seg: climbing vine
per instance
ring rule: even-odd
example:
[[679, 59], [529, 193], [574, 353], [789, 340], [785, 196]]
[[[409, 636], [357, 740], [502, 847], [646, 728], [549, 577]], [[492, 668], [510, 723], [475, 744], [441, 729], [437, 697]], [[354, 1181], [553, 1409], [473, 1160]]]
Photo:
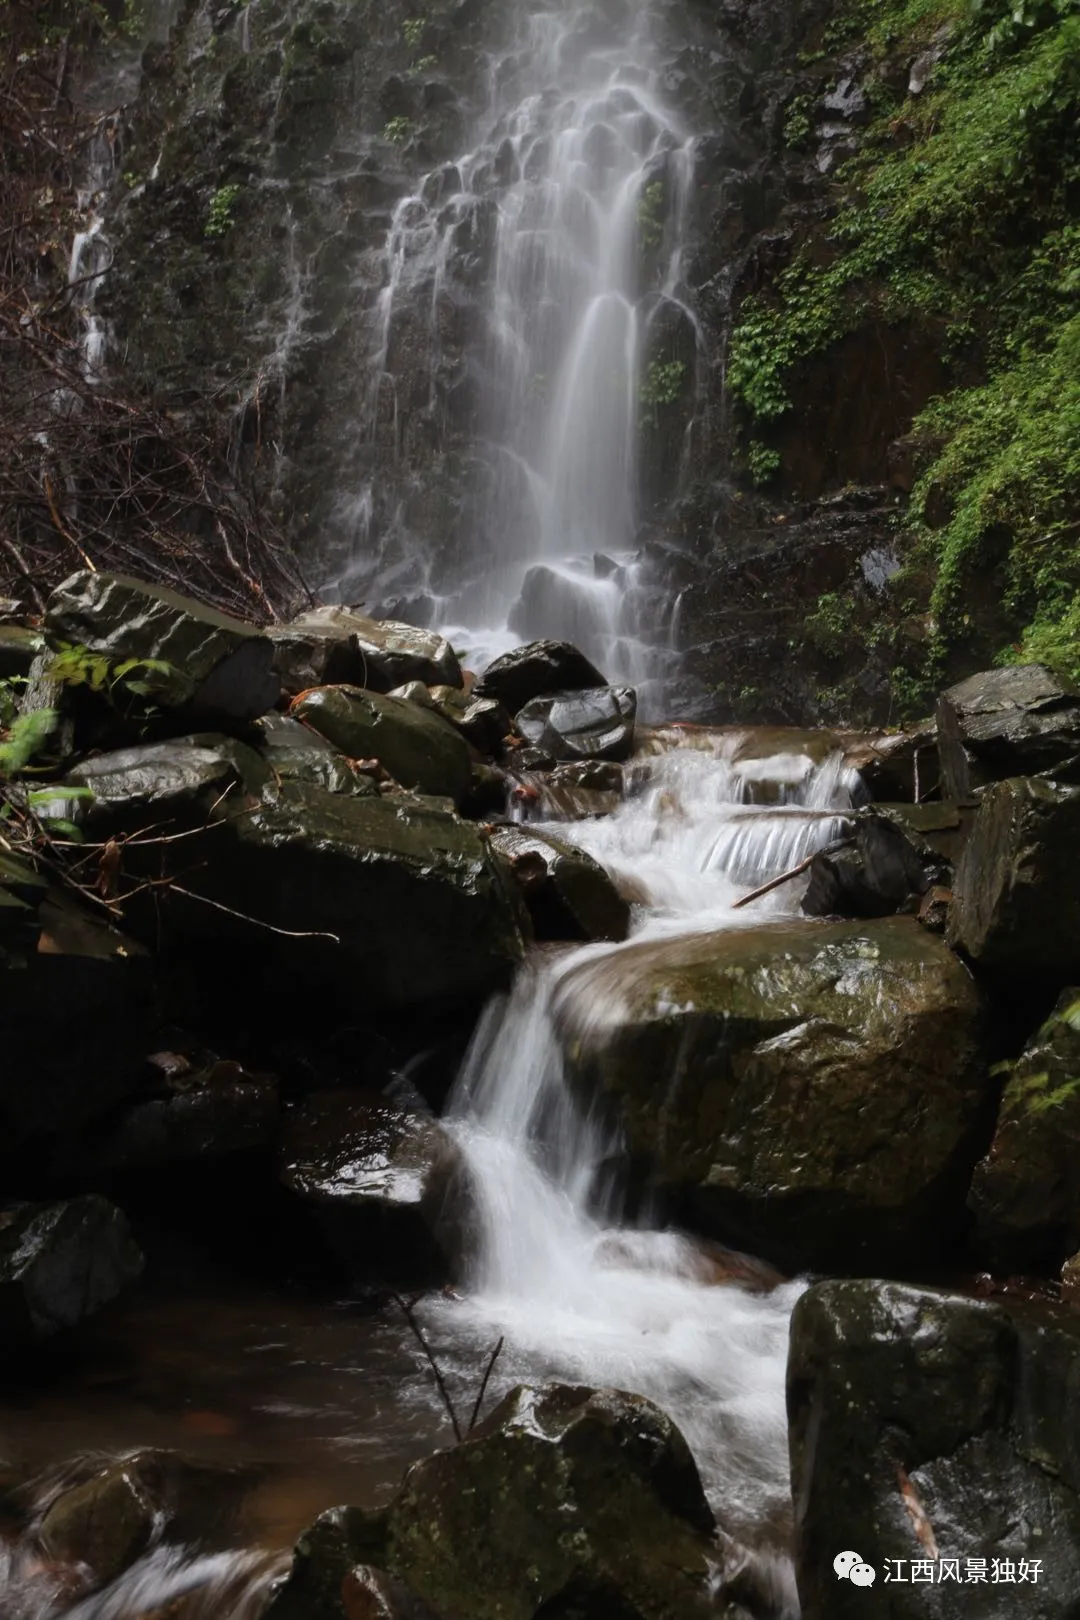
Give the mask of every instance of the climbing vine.
[[[1080, 160], [1080, 0], [847, 0], [836, 8], [827, 46], [859, 45], [883, 66], [868, 78], [868, 101], [876, 113], [835, 187], [836, 209], [826, 229], [807, 240], [772, 286], [743, 300], [733, 332], [727, 377], [749, 437], [756, 425], [779, 423], [790, 410], [802, 369], [848, 334], [883, 322], [920, 328], [948, 365], [950, 386], [914, 420], [911, 436], [920, 471], [904, 520], [908, 538], [908, 575], [923, 580], [929, 627], [922, 676], [929, 676], [976, 625], [968, 592], [975, 574], [993, 584], [1000, 660], [1035, 657], [1080, 676], [1080, 228], [1074, 223]], [[811, 105], [796, 95], [786, 108], [784, 134], [789, 146], [808, 139]], [[887, 67], [921, 51], [926, 51], [926, 76], [916, 96]]]

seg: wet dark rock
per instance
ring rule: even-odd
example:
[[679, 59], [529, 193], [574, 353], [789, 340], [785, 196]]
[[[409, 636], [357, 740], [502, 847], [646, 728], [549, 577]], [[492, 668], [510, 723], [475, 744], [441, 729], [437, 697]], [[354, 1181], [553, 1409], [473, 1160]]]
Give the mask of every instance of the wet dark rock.
[[178, 1543], [202, 1541], [221, 1534], [252, 1481], [251, 1471], [213, 1466], [167, 1451], [143, 1450], [111, 1461], [81, 1481], [57, 1493], [41, 1519], [38, 1535], [42, 1551], [50, 1558], [87, 1566], [100, 1586], [112, 1581], [152, 1545], [166, 1537]]
[[493, 698], [502, 703], [510, 714], [516, 714], [535, 698], [559, 692], [567, 692], [607, 686], [607, 680], [580, 651], [569, 643], [540, 639], [515, 649], [493, 661], [487, 668], [476, 688], [477, 694]]
[[132, 1238], [126, 1216], [102, 1196], [90, 1195], [56, 1203], [16, 1205], [0, 1213], [0, 1355], [11, 1355], [80, 1323], [114, 1298], [141, 1275], [144, 1260]]
[[169, 666], [167, 671], [140, 670], [136, 673], [151, 687], [155, 703], [166, 707], [186, 709], [238, 723], [250, 721], [274, 706], [280, 693], [280, 681], [272, 669], [273, 645], [261, 630], [166, 589], [124, 576], [86, 572], [74, 574], [54, 591], [48, 601], [45, 623], [49, 638], [81, 645], [118, 663], [130, 659], [159, 661]]
[[[804, 1620], [845, 1620], [867, 1614], [867, 1593], [834, 1573], [836, 1554], [850, 1548], [874, 1568], [891, 1617], [997, 1620], [1005, 1612], [1039, 1620], [1064, 1620], [1073, 1614], [1080, 1581], [1080, 1318], [1076, 1313], [1017, 1301], [978, 1300], [905, 1284], [859, 1280], [818, 1283], [800, 1298], [793, 1315], [788, 1381], [797, 1574]], [[915, 1561], [959, 1558], [959, 1580], [913, 1580]], [[967, 1559], [985, 1559], [985, 1582], [970, 1582]], [[994, 1581], [995, 1559], [1012, 1563]]]
[[322, 1513], [296, 1543], [290, 1570], [276, 1587], [260, 1620], [350, 1620], [343, 1606], [346, 1583], [355, 1568], [386, 1565], [385, 1514], [344, 1505]]
[[40, 633], [22, 625], [0, 623], [0, 679], [8, 679], [28, 676], [35, 658], [41, 649], [43, 639]]
[[1021, 974], [1047, 974], [1057, 981], [1054, 989], [1080, 976], [1080, 866], [1076, 859], [1080, 827], [1080, 788], [1061, 786], [1039, 778], [1016, 778], [991, 785], [985, 790], [970, 836], [955, 873], [948, 940], [983, 966], [1011, 970]]
[[448, 1240], [455, 1220], [454, 1207], [462, 1192], [462, 1163], [456, 1144], [436, 1118], [400, 1107], [377, 1093], [346, 1088], [315, 1093], [304, 1100], [290, 1117], [282, 1142], [281, 1178], [287, 1187], [320, 1210], [332, 1243], [350, 1274], [369, 1280], [375, 1275], [397, 1286], [442, 1281], [457, 1244]]
[[469, 789], [462, 806], [463, 813], [475, 817], [504, 813], [507, 807], [508, 796], [512, 789], [512, 781], [504, 770], [489, 763], [477, 762], [472, 765]]
[[1021, 665], [983, 671], [948, 689], [938, 698], [937, 721], [944, 796], [961, 801], [969, 797], [973, 788], [1002, 778], [1049, 773], [1066, 782], [1080, 782], [1080, 693], [1074, 685], [1039, 665]]
[[555, 1384], [540, 1389], [520, 1388], [510, 1393], [466, 1441], [414, 1464], [387, 1513], [385, 1567], [450, 1620], [529, 1620], [550, 1615], [627, 1620], [688, 1620], [717, 1614], [713, 1580], [721, 1558], [713, 1522], [689, 1448], [672, 1422], [645, 1398], [608, 1389], [595, 1390]]
[[372, 797], [378, 791], [373, 773], [358, 768], [317, 731], [290, 717], [273, 713], [262, 717], [257, 723], [262, 753], [276, 782], [293, 781], [319, 787], [329, 792]]
[[847, 763], [858, 770], [872, 798], [878, 800], [915, 803], [937, 789], [940, 772], [938, 756], [936, 722], [928, 720], [892, 733], [885, 733], [862, 740], [847, 749]]
[[84, 1137], [65, 1150], [70, 1169], [121, 1170], [185, 1161], [201, 1162], [231, 1154], [267, 1152], [276, 1144], [280, 1120], [276, 1082], [269, 1076], [247, 1077], [237, 1064], [221, 1063], [204, 1075], [195, 1075], [187, 1089], [129, 1104], [111, 1124]]
[[507, 755], [507, 764], [513, 769], [524, 772], [545, 772], [555, 769], [556, 761], [553, 755], [545, 749], [536, 747], [524, 746], [516, 749]]
[[602, 866], [583, 851], [550, 834], [539, 834], [517, 827], [506, 826], [494, 829], [490, 842], [497, 855], [507, 862], [525, 900], [537, 940], [622, 940], [627, 937], [631, 910]]
[[377, 759], [401, 786], [427, 794], [446, 795], [460, 803], [468, 789], [470, 774], [469, 748], [462, 736], [437, 713], [401, 698], [375, 694], [350, 686], [329, 686], [309, 690], [293, 704], [292, 714], [314, 728], [350, 759]]
[[[41, 895], [41, 890], [4, 887], [0, 892], [24, 903], [22, 910], [0, 903], [0, 1018], [4, 1031], [4, 1060], [0, 1068], [0, 1151], [15, 1152], [30, 1138], [77, 1131], [137, 1091], [154, 1012], [151, 962], [141, 945], [56, 891], [27, 909], [27, 895]], [[13, 911], [20, 921], [21, 942], [11, 938], [8, 920]]]
[[[647, 1183], [689, 1214], [691, 1224], [790, 1267], [845, 1269], [942, 1257], [942, 1246], [962, 1230], [968, 1179], [990, 1123], [993, 1095], [979, 1056], [980, 997], [964, 964], [912, 918], [896, 917], [856, 924], [777, 924], [629, 945], [618, 956], [584, 964], [562, 987], [558, 1013], [573, 1082], [611, 1110]], [[599, 1029], [587, 1014], [599, 999], [606, 1009]]]
[[311, 687], [344, 683], [384, 693], [414, 679], [429, 685], [443, 684], [459, 689], [463, 683], [460, 665], [448, 641], [437, 633], [390, 620], [375, 620], [348, 608], [332, 606], [314, 609], [268, 632], [274, 644], [274, 664], [287, 691], [300, 693]]
[[436, 685], [429, 689], [430, 700], [437, 711], [460, 731], [473, 746], [483, 753], [495, 754], [511, 728], [511, 718], [505, 707], [498, 700], [473, 693], [467, 695], [459, 689], [444, 685]]
[[516, 714], [515, 725], [528, 744], [548, 752], [558, 761], [624, 761], [634, 750], [634, 721], [636, 713], [636, 695], [632, 689], [624, 687], [601, 687], [584, 691], [566, 691], [534, 699]]
[[342, 1584], [341, 1599], [345, 1620], [442, 1620], [433, 1608], [408, 1591], [404, 1584], [382, 1571], [366, 1565], [358, 1565], [348, 1572]]
[[203, 958], [207, 946], [234, 953], [236, 937], [243, 940], [247, 960], [261, 945], [268, 951], [261, 968], [292, 995], [308, 985], [325, 1007], [327, 997], [345, 997], [354, 1008], [407, 1007], [485, 995], [504, 985], [522, 950], [514, 900], [502, 872], [476, 826], [414, 797], [350, 797], [287, 781], [274, 801], [233, 816], [222, 806], [219, 825], [206, 836], [214, 857], [185, 886], [266, 924], [304, 936], [328, 933], [335, 938], [278, 938], [178, 895], [170, 897], [165, 925], [175, 940], [186, 938]]
[[945, 871], [929, 865], [898, 825], [883, 816], [863, 813], [856, 822], [853, 838], [836, 848], [818, 853], [811, 862], [809, 882], [801, 907], [808, 916], [880, 917], [896, 913], [913, 897], [921, 896]]
[[873, 807], [876, 813], [887, 818], [902, 830], [930, 866], [935, 864], [956, 867], [976, 819], [976, 808], [970, 805], [959, 805], [952, 801], [932, 801], [921, 804], [878, 802]]
[[89, 822], [142, 820], [145, 824], [206, 811], [223, 796], [257, 792], [270, 780], [270, 770], [255, 750], [234, 739], [214, 734], [198, 734], [166, 741], [145, 744], [93, 756], [81, 762], [68, 773], [68, 781], [91, 790], [93, 797], [84, 808]]
[[976, 1217], [976, 1240], [998, 1270], [1016, 1270], [1057, 1262], [1080, 1246], [1080, 989], [1070, 988], [1062, 994], [1053, 1012], [1014, 1063], [1004, 1066], [1006, 1079], [994, 1137], [987, 1156], [976, 1165], [968, 1202]]

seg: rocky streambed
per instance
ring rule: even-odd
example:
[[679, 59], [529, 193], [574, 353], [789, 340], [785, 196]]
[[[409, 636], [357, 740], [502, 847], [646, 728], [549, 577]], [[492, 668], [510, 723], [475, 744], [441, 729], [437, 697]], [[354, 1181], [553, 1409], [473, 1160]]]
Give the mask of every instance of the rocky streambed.
[[63, 583], [40, 618], [0, 624], [6, 734], [1, 755], [0, 978], [6, 1045], [1, 1086], [0, 1326], [7, 1386], [0, 1591], [13, 1620], [408, 1617], [843, 1616], [869, 1600], [832, 1562], [847, 1547], [871, 1567], [887, 1614], [996, 1615], [1049, 1616], [1073, 1614], [1080, 1526], [1074, 1435], [1080, 1187], [1076, 1157], [1080, 881], [1073, 860], [1080, 698], [1038, 666], [993, 671], [948, 690], [924, 725], [889, 734], [640, 724], [635, 697], [566, 643], [530, 643], [472, 676], [440, 635], [330, 607], [269, 628], [240, 623], [135, 580], [84, 572]]

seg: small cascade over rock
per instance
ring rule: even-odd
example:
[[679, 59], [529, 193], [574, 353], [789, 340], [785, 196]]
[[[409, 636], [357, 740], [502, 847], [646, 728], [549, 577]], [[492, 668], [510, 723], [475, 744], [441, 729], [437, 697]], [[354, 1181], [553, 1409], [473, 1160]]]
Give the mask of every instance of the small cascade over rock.
[[436, 1307], [437, 1333], [470, 1322], [477, 1335], [507, 1334], [505, 1376], [553, 1376], [647, 1394], [671, 1415], [689, 1439], [723, 1528], [745, 1549], [764, 1614], [793, 1615], [798, 1610], [787, 1552], [790, 1529], [783, 1381], [789, 1314], [801, 1287], [720, 1248], [660, 1227], [649, 1207], [628, 1208], [620, 1132], [572, 1088], [567, 1076], [567, 1039], [587, 1040], [590, 1023], [608, 1018], [608, 990], [594, 997], [593, 972], [600, 963], [618, 980], [621, 956], [673, 935], [758, 924], [797, 905], [797, 883], [743, 910], [731, 909], [738, 895], [836, 837], [859, 780], [835, 752], [817, 763], [801, 752], [761, 755], [741, 767], [733, 756], [754, 746], [745, 734], [728, 733], [696, 737], [697, 746], [661, 748], [635, 763], [639, 778], [614, 815], [559, 825], [559, 835], [600, 860], [634, 904], [635, 928], [629, 945], [591, 944], [554, 955], [538, 954], [520, 973], [510, 997], [490, 1005], [459, 1080], [451, 1119], [472, 1174], [474, 1226], [466, 1303]]

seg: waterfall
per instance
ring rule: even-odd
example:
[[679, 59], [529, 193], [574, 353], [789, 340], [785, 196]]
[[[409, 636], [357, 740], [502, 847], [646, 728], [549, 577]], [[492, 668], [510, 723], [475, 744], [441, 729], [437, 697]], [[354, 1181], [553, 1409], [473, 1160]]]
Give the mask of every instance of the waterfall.
[[[693, 384], [693, 359], [651, 359], [659, 323], [676, 311], [684, 329], [698, 333], [682, 284], [682, 250], [693, 171], [693, 139], [663, 98], [649, 6], [537, 3], [516, 5], [508, 43], [490, 57], [488, 106], [473, 150], [431, 172], [397, 205], [382, 255], [381, 285], [372, 312], [368, 378], [359, 407], [366, 440], [400, 458], [402, 411], [395, 360], [421, 322], [429, 380], [423, 412], [438, 426], [443, 325], [467, 264], [481, 263], [483, 319], [469, 346], [467, 364], [475, 398], [474, 473], [468, 532], [446, 574], [442, 558], [428, 561], [423, 586], [434, 617], [478, 665], [511, 644], [540, 635], [562, 636], [579, 644], [612, 677], [650, 689], [674, 661], [668, 631], [645, 584], [635, 547], [639, 521], [639, 446], [642, 417]], [[380, 593], [384, 600], [416, 573], [418, 545], [406, 532], [382, 541]], [[360, 543], [372, 540], [370, 485], [351, 501], [366, 516]], [[346, 597], [363, 576], [360, 562], [337, 583]], [[404, 523], [400, 511], [382, 515], [390, 532]]]
[[[620, 1015], [620, 986], [670, 938], [696, 931], [749, 925], [792, 912], [802, 892], [800, 883], [782, 888], [737, 912], [731, 900], [836, 838], [859, 782], [836, 755], [818, 764], [794, 752], [734, 764], [736, 738], [705, 735], [637, 764], [643, 776], [615, 814], [603, 819], [558, 824], [558, 835], [593, 853], [638, 899], [636, 924], [629, 942], [536, 953], [507, 999], [489, 1006], [457, 1083], [450, 1118], [471, 1169], [477, 1209], [466, 1301], [432, 1311], [437, 1333], [460, 1333], [463, 1320], [480, 1344], [505, 1333], [503, 1378], [549, 1376], [621, 1387], [650, 1396], [675, 1418], [691, 1443], [721, 1523], [753, 1563], [776, 1616], [798, 1614], [787, 1544], [790, 1514], [784, 1384], [789, 1315], [802, 1286], [795, 1280], [761, 1293], [733, 1285], [710, 1286], [709, 1255], [686, 1235], [657, 1228], [646, 1213], [628, 1221], [611, 1165], [618, 1159], [618, 1137], [574, 1098], [564, 1076], [562, 1044], [569, 1029], [576, 1043]], [[675, 1078], [657, 1075], [658, 1089]]]

